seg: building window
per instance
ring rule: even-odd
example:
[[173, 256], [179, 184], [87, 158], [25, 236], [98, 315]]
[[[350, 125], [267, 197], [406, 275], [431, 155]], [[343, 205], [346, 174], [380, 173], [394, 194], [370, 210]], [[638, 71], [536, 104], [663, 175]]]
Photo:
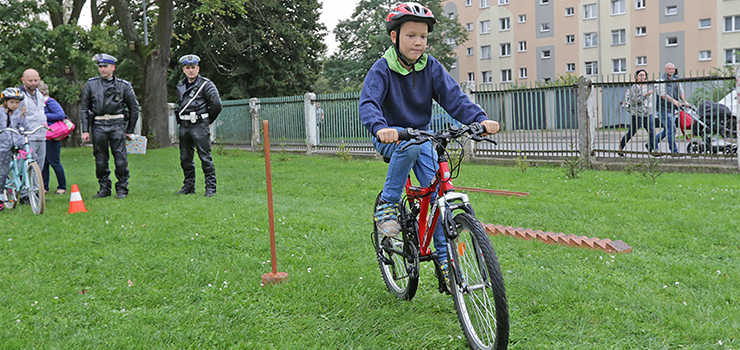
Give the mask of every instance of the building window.
[[466, 31], [473, 31], [474, 29], [474, 23], [472, 22], [468, 23], [466, 23]]
[[479, 24], [480, 30], [480, 34], [486, 34], [490, 33], [490, 20], [485, 20], [487, 21], [480, 21]]
[[548, 23], [542, 23], [541, 26], [541, 32], [549, 32], [550, 30], [550, 24]]
[[711, 61], [711, 50], [701, 50], [703, 51], [699, 51], [699, 61]]
[[575, 63], [567, 63], [566, 66], [566, 72], [575, 72], [576, 68], [576, 67]]
[[640, 26], [642, 27], [636, 27], [636, 32], [635, 36], [645, 36], [646, 34], [646, 27], [644, 26]]
[[465, 2], [465, 6], [472, 6], [472, 0], [466, 0]]
[[512, 81], [512, 74], [510, 69], [504, 69], [499, 72], [501, 72], [501, 76], [500, 76], [502, 84], [503, 83], [507, 83]]
[[666, 6], [665, 12], [665, 16], [673, 16], [678, 14], [678, 11], [677, 6], [673, 5], [675, 6]]
[[455, 62], [454, 61], [451, 65], [451, 69], [455, 69], [457, 67], [457, 63]]
[[566, 44], [574, 44], [575, 42], [575, 35], [566, 35]]
[[585, 74], [588, 75], [597, 75], [598, 73], [598, 62], [594, 61], [587, 61], [589, 62], [585, 62]]
[[444, 41], [446, 44], [451, 45], [456, 45], [456, 42], [454, 38], [445, 38]]
[[636, 59], [636, 66], [646, 66], [647, 64], [647, 56], [637, 56]]
[[510, 30], [510, 19], [509, 17], [499, 18], [500, 27], [499, 25], [499, 31], [506, 31]]
[[486, 8], [490, 7], [490, 0], [480, 0], [479, 5], [480, 8]]
[[584, 48], [588, 48], [597, 47], [598, 45], [598, 37], [596, 32], [591, 32], [593, 33], [585, 33], [584, 36]]
[[737, 16], [732, 16], [724, 17], [724, 21], [725, 23], [724, 28], [724, 32], [731, 32], [740, 31], [740, 15], [735, 15]]
[[492, 83], [492, 72], [490, 71], [483, 71], [482, 74], [482, 83]]
[[526, 79], [527, 77], [527, 68], [525, 67], [521, 67], [523, 68], [519, 68], [519, 79]]
[[455, 18], [455, 13], [449, 13], [448, 16], [448, 18], [454, 20]]
[[625, 38], [626, 34], [624, 29], [620, 29], [618, 30], [613, 30], [611, 31], [612, 35], [612, 40], [611, 45], [624, 45], [625, 43]]
[[726, 49], [725, 52], [725, 63], [728, 64], [736, 64], [740, 63], [740, 48], [735, 48], [731, 49]]
[[507, 5], [509, 4], [509, 0], [498, 0], [498, 5]]
[[527, 18], [526, 14], [521, 14], [523, 15], [518, 15], [518, 23], [526, 23], [527, 19]]
[[491, 46], [489, 45], [485, 46], [481, 46], [481, 54], [480, 58], [483, 59], [490, 59], [491, 57]]
[[646, 0], [636, 0], [635, 3], [635, 9], [642, 9], [646, 8]]
[[468, 81], [473, 82], [475, 81], [475, 77], [474, 72], [468, 72], [467, 75], [467, 79]]
[[519, 52], [526, 52], [527, 50], [527, 42], [525, 41], [520, 41], [519, 43], [518, 41]]
[[550, 0], [540, 0], [540, 5], [545, 5], [550, 3]]
[[541, 58], [544, 59], [550, 59], [551, 57], [551, 51], [549, 50], [542, 50], [541, 54]]
[[470, 47], [466, 48], [466, 55], [469, 56], [473, 56], [474, 54], [474, 49], [473, 47]]
[[510, 43], [502, 43], [504, 44], [500, 44], [500, 57], [507, 57], [511, 56], [511, 47]]
[[596, 4], [588, 4], [583, 6], [584, 8], [583, 18], [584, 20], [597, 18], [597, 9]]
[[705, 19], [700, 19], [699, 22], [699, 29], [704, 29], [711, 28], [711, 19], [709, 18]]
[[667, 37], [666, 40], [666, 46], [668, 47], [677, 46], [678, 44], [678, 38], [676, 37]]
[[618, 15], [625, 14], [625, 0], [612, 0], [611, 3], [611, 15]]
[[620, 59], [613, 59], [612, 62], [612, 67], [613, 67], [612, 71], [614, 74], [625, 73], [626, 73], [627, 69], [626, 65], [626, 61], [625, 57]]
[[570, 16], [574, 16], [575, 13], [574, 8], [575, 7], [566, 7], [565, 10], [565, 15], [566, 17]]

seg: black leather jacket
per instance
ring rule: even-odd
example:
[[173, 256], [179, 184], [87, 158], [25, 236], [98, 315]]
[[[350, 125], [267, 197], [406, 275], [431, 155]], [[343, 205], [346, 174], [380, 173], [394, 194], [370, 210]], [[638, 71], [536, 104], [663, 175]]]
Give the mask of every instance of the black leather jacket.
[[[198, 75], [194, 83], [188, 89], [186, 84], [187, 78], [182, 79], [177, 85], [178, 107], [176, 117], [180, 123], [184, 122], [179, 118], [179, 114], [187, 115], [191, 112], [195, 112], [199, 116], [206, 113], [209, 115], [207, 122], [210, 124], [215, 121], [222, 109], [221, 99], [218, 91], [214, 83], [205, 77]], [[194, 96], [194, 100], [188, 105], [186, 110], [182, 110]], [[195, 95], [203, 84], [206, 84], [197, 96]], [[198, 118], [199, 122], [204, 119]]]
[[100, 77], [90, 78], [87, 82], [83, 89], [81, 101], [81, 132], [89, 132], [89, 131], [94, 122], [94, 117], [109, 114], [124, 114], [126, 123], [126, 134], [132, 134], [139, 117], [140, 107], [132, 86], [128, 81], [114, 77], [110, 81], [106, 81]]

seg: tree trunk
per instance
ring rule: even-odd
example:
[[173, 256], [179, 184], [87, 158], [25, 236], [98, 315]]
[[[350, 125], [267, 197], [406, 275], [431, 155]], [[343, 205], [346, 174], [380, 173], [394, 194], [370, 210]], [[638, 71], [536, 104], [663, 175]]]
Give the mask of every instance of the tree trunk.
[[174, 9], [174, 2], [170, 0], [158, 0], [159, 14], [156, 22], [154, 49], [150, 51], [152, 44], [148, 47], [144, 46], [140, 36], [136, 29], [125, 0], [115, 0], [114, 5], [124, 38], [128, 41], [135, 43], [135, 52], [144, 70], [144, 85], [140, 93], [141, 101], [142, 134], [147, 135], [151, 138], [150, 146], [159, 147], [167, 147], [171, 145], [168, 133], [167, 84], [167, 70], [170, 60], [170, 46], [173, 27]]

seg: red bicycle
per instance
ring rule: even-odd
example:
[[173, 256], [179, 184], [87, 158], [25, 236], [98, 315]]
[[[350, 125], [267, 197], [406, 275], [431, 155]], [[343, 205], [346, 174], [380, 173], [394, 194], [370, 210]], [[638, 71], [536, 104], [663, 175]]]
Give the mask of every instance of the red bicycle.
[[[469, 140], [496, 142], [481, 136], [486, 131], [478, 122], [468, 126], [454, 127], [438, 132], [410, 129], [399, 131], [399, 139], [410, 141], [403, 147], [432, 141], [438, 154], [439, 166], [431, 185], [425, 188], [413, 185], [408, 177], [402, 202], [399, 208], [399, 219], [402, 233], [396, 237], [387, 237], [374, 228], [372, 238], [383, 279], [390, 292], [400, 299], [412, 300], [419, 286], [419, 262], [434, 261], [440, 292], [452, 294], [459, 321], [471, 348], [503, 350], [507, 348], [509, 336], [509, 317], [506, 293], [498, 259], [491, 242], [482, 225], [476, 218], [467, 194], [455, 191], [451, 179], [457, 177], [464, 155], [462, 151]], [[434, 229], [441, 219], [447, 243], [451, 291], [447, 290], [436, 253], [430, 250]], [[453, 152], [447, 149], [452, 140], [459, 145], [459, 152]], [[457, 161], [450, 170], [450, 158]], [[376, 199], [375, 208], [380, 202], [380, 193]]]

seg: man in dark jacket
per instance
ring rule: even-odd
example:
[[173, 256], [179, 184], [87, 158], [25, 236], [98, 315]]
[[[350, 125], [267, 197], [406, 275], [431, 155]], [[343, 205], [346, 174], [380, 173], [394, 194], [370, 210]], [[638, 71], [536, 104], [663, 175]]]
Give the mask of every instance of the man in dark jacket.
[[216, 119], [222, 108], [219, 92], [213, 82], [199, 75], [199, 57], [191, 54], [181, 57], [179, 61], [183, 66], [183, 71], [186, 77], [177, 84], [179, 131], [180, 162], [184, 175], [183, 188], [176, 194], [195, 194], [195, 176], [194, 153], [196, 149], [200, 158], [205, 180], [205, 197], [212, 197], [216, 192], [216, 179], [215, 166], [211, 157], [210, 126]]
[[126, 139], [131, 139], [137, 121], [139, 117], [139, 103], [130, 83], [113, 75], [117, 58], [107, 54], [98, 54], [92, 58], [97, 64], [101, 76], [89, 79], [83, 89], [81, 101], [81, 134], [83, 141], [88, 142], [92, 133], [93, 151], [96, 167], [96, 174], [100, 187], [99, 191], [93, 198], [107, 197], [111, 195], [111, 185], [109, 165], [109, 147], [114, 158], [115, 164], [115, 175], [118, 180], [115, 185], [118, 199], [126, 198], [128, 191], [129, 171], [127, 167]]

